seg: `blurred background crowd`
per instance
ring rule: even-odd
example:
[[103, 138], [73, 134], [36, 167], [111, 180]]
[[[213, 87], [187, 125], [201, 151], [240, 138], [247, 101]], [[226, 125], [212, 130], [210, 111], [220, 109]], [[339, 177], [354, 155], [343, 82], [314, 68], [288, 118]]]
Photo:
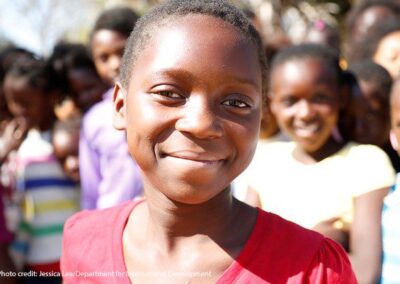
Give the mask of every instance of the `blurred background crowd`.
[[[269, 68], [269, 101], [263, 109], [259, 146], [254, 161], [247, 171], [234, 182], [232, 189], [236, 197], [250, 204], [279, 214], [288, 219], [333, 238], [347, 250], [360, 283], [400, 283], [400, 197], [395, 185], [400, 166], [397, 141], [400, 137], [400, 121], [394, 119], [400, 94], [400, 2], [396, 0], [309, 0], [234, 0], [235, 4], [248, 16], [263, 37]], [[117, 78], [126, 41], [138, 18], [159, 1], [131, 0], [122, 1], [2, 0], [0, 4], [0, 191], [0, 271], [29, 271], [53, 273], [52, 277], [0, 277], [0, 283], [19, 281], [23, 283], [60, 283], [59, 270], [63, 225], [67, 218], [79, 210], [105, 208], [142, 196], [143, 188], [139, 170], [127, 151], [125, 134], [114, 129], [112, 123], [113, 110], [112, 89]], [[292, 125], [291, 120], [300, 121], [300, 125]], [[324, 188], [332, 188], [333, 194]]]

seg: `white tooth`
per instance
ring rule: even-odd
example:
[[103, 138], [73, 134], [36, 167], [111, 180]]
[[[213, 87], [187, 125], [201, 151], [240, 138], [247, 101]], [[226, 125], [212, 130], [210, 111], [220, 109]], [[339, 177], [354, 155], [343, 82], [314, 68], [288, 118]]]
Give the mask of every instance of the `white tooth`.
[[296, 132], [301, 135], [309, 135], [315, 133], [318, 129], [318, 125], [312, 124], [313, 125], [299, 126], [295, 128], [297, 128]]

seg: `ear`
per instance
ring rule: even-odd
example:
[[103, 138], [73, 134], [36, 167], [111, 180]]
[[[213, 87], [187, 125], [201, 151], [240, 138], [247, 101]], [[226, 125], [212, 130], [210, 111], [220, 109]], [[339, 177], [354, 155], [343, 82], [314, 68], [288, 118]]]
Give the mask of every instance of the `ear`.
[[396, 136], [392, 130], [390, 132], [390, 141], [393, 148], [393, 150], [394, 148], [397, 152], [399, 148], [399, 142], [396, 137]]
[[126, 108], [125, 99], [126, 95], [126, 91], [124, 90], [119, 82], [117, 82], [114, 87], [113, 94], [114, 111], [113, 120], [113, 126], [118, 130], [125, 130], [126, 122], [126, 112], [125, 114]]

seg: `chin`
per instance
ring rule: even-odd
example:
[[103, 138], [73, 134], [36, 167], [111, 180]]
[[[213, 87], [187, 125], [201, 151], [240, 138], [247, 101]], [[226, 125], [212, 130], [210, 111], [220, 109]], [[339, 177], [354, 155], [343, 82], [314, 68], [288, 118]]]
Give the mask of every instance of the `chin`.
[[195, 184], [190, 184], [182, 182], [180, 183], [168, 184], [168, 182], [158, 189], [162, 194], [175, 203], [183, 204], [188, 205], [198, 205], [206, 203], [214, 198], [227, 188], [227, 186], [224, 186], [218, 182], [211, 183]]
[[[224, 187], [217, 188], [214, 186], [207, 186], [203, 187], [197, 187], [194, 189], [184, 189], [179, 193], [181, 194], [174, 194], [174, 196], [171, 196], [171, 199], [177, 202], [190, 205], [199, 205], [207, 202], [211, 200], [221, 193], [224, 189]], [[210, 189], [213, 188], [213, 190]]]

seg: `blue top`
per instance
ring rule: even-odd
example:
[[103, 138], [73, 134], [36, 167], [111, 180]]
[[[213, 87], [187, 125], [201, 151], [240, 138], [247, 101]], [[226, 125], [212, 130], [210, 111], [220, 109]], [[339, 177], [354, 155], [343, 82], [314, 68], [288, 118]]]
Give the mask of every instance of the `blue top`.
[[391, 191], [384, 201], [384, 205], [382, 217], [382, 227], [383, 249], [383, 262], [381, 283], [385, 284], [400, 283], [400, 174], [398, 174], [396, 180], [396, 184], [392, 187]]

